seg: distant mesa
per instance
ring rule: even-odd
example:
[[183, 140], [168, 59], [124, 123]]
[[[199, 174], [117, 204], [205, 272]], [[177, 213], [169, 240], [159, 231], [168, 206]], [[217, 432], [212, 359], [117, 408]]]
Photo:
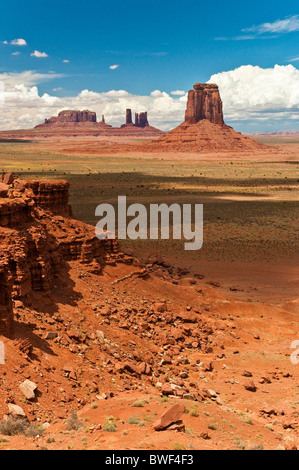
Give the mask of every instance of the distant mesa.
[[35, 129], [50, 127], [63, 127], [74, 128], [78, 126], [85, 127], [98, 127], [98, 126], [110, 128], [113, 127], [105, 123], [104, 115], [102, 115], [102, 121], [98, 123], [96, 113], [88, 110], [79, 111], [75, 110], [63, 110], [57, 115], [45, 120], [44, 124], [36, 125]]
[[156, 128], [149, 125], [147, 112], [135, 113], [135, 123], [132, 121], [132, 109], [127, 109], [125, 117], [126, 121], [121, 127], [113, 127], [105, 122], [105, 117], [103, 114], [101, 121], [97, 123], [97, 117], [96, 113], [88, 110], [79, 111], [77, 110], [63, 110], [57, 115], [45, 120], [45, 123], [37, 125], [34, 129], [38, 130], [39, 132], [44, 131], [47, 135], [55, 133], [57, 135], [65, 135], [69, 134], [74, 135], [105, 135], [110, 136], [145, 135], [151, 137], [156, 137], [163, 134], [163, 132]]
[[45, 119], [45, 124], [51, 124], [59, 122], [77, 123], [82, 122], [97, 122], [96, 114], [97, 113], [86, 110], [82, 111], [78, 111], [66, 110], [59, 113], [58, 116], [54, 116], [49, 119]]
[[269, 151], [269, 147], [241, 134], [225, 124], [223, 116], [223, 106], [218, 86], [215, 84], [199, 83], [195, 83], [192, 90], [188, 92], [187, 108], [185, 114], [185, 121], [174, 129], [155, 140], [144, 145], [144, 150], [151, 151], [206, 152], [260, 150], [265, 150]]
[[224, 125], [222, 100], [221, 99], [218, 86], [214, 84], [205, 84], [195, 83], [193, 89], [188, 92], [188, 96], [187, 107], [185, 115], [185, 123], [195, 124], [202, 120], [207, 120], [215, 124]]

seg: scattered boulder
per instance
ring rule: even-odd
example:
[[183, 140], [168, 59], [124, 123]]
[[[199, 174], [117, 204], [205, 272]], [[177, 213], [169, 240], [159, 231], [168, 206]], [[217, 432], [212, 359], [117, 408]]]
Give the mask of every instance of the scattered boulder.
[[244, 384], [244, 388], [248, 391], [255, 392], [257, 391], [257, 387], [255, 385], [253, 381], [249, 381]]
[[33, 382], [27, 379], [19, 386], [19, 387], [26, 399], [31, 400], [35, 398], [36, 396], [37, 385]]
[[161, 388], [162, 394], [162, 395], [167, 396], [171, 395], [173, 394], [173, 390], [171, 384], [167, 383], [164, 383]]
[[213, 123], [222, 125], [224, 124], [222, 106], [222, 101], [220, 95], [218, 86], [215, 84], [211, 84], [195, 83], [193, 89], [189, 91], [188, 96], [187, 108], [185, 116], [185, 123], [194, 124], [205, 119]]
[[[179, 422], [181, 417], [185, 411], [185, 406], [182, 404], [176, 404], [178, 405], [174, 405], [170, 408], [155, 422], [154, 427], [155, 430], [158, 431], [164, 430], [168, 428], [172, 425]], [[178, 425], [181, 426], [181, 424]]]
[[58, 334], [59, 333], [53, 332], [47, 332], [45, 336], [46, 341], [47, 340], [51, 340], [57, 338]]
[[72, 366], [71, 365], [68, 365], [64, 366], [63, 370], [68, 378], [72, 380], [77, 381], [77, 376], [76, 372]]
[[243, 376], [248, 378], [252, 377], [252, 373], [249, 371], [244, 371], [243, 374]]
[[9, 172], [11, 173], [8, 173], [4, 174], [3, 179], [3, 183], [6, 185], [10, 185], [14, 182], [14, 178], [13, 173]]
[[20, 406], [10, 403], [9, 402], [8, 407], [9, 414], [16, 418], [26, 418], [26, 415], [24, 411]]

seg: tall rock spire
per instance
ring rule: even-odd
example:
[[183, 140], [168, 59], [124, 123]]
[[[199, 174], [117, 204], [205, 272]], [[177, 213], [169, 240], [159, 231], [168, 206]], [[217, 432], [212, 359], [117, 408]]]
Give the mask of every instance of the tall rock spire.
[[218, 86], [214, 84], [207, 84], [195, 83], [192, 90], [189, 91], [188, 96], [187, 109], [185, 115], [185, 122], [189, 124], [194, 124], [205, 119], [213, 123], [222, 125], [224, 124], [222, 102], [219, 91]]

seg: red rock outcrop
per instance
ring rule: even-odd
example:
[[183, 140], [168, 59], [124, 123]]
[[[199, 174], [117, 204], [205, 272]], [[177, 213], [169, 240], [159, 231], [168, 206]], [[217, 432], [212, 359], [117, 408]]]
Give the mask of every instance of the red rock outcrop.
[[150, 130], [157, 131], [161, 133], [159, 130], [149, 125], [148, 119], [147, 112], [135, 113], [135, 122], [133, 125], [132, 116], [132, 110], [127, 108], [126, 113], [126, 123], [121, 126], [121, 128], [127, 128], [125, 127], [136, 128], [141, 129], [150, 128]]
[[126, 125], [131, 125], [132, 123], [132, 113], [131, 109], [126, 109]]
[[53, 116], [49, 119], [45, 119], [45, 124], [62, 123], [69, 122], [67, 123], [91, 122], [95, 122], [97, 121], [96, 117], [96, 113], [87, 110], [81, 111], [68, 110], [64, 110], [57, 115], [59, 116]]
[[174, 129], [152, 142], [141, 144], [140, 148], [144, 151], [157, 152], [171, 151], [182, 152], [210, 152], [265, 151], [270, 152], [271, 148], [239, 133], [224, 123], [223, 116], [222, 103], [219, 91], [218, 86], [214, 84], [205, 84], [195, 83], [193, 89], [188, 92], [188, 99], [184, 122]]
[[147, 112], [141, 112], [139, 115], [139, 120], [138, 118], [139, 126], [139, 127], [143, 128], [149, 126], [147, 115]]
[[218, 86], [214, 84], [207, 84], [195, 83], [193, 89], [188, 92], [188, 98], [187, 107], [185, 115], [185, 123], [191, 124], [195, 124], [200, 121], [205, 119], [215, 124], [224, 125], [222, 101], [220, 95]]
[[[2, 136], [9, 139], [12, 138], [41, 138], [57, 137], [94, 136], [144, 136], [155, 137], [163, 134], [163, 132], [156, 128], [149, 125], [146, 111], [139, 114], [135, 113], [135, 125], [132, 121], [132, 109], [126, 109], [126, 123], [119, 128], [107, 124], [103, 114], [101, 121], [97, 122], [96, 113], [87, 110], [83, 111], [72, 111], [68, 110], [60, 112], [58, 115], [45, 120], [45, 123], [37, 125], [33, 130], [11, 132], [7, 133], [2, 133]], [[4, 189], [0, 187], [0, 193]]]
[[94, 228], [71, 218], [71, 209], [68, 203], [68, 193], [69, 183], [65, 181], [39, 181], [21, 180], [16, 178], [9, 187], [8, 197], [0, 198], [0, 334], [10, 334], [12, 327], [12, 300], [21, 300], [24, 304], [31, 305], [33, 291], [42, 291], [50, 296], [55, 277], [61, 274], [68, 261], [76, 261], [86, 265], [91, 271], [100, 272], [104, 265], [113, 262], [120, 255], [117, 240], [100, 240], [96, 237]]

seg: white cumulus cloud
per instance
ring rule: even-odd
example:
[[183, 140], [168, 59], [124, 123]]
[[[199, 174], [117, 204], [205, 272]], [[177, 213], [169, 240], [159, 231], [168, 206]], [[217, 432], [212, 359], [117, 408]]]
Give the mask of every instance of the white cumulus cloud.
[[[166, 131], [183, 122], [188, 94], [174, 95], [158, 90], [154, 90], [148, 95], [135, 95], [125, 90], [111, 90], [107, 92], [100, 92], [84, 89], [78, 95], [71, 97], [56, 96], [55, 92], [62, 91], [58, 85], [50, 94], [40, 94], [37, 84], [64, 77], [56, 73], [40, 74], [32, 70], [20, 73], [0, 73], [0, 81], [5, 87], [4, 97], [6, 101], [1, 105], [0, 120], [0, 130], [23, 128], [30, 128], [65, 109], [89, 109], [96, 112], [98, 116], [105, 115], [106, 122], [118, 126], [125, 122], [125, 108], [131, 108], [133, 112], [148, 111], [149, 123]], [[212, 76], [208, 82], [218, 84], [223, 101], [225, 121], [239, 130], [245, 131], [258, 130], [278, 130], [299, 128], [299, 70], [292, 65], [282, 66], [277, 65], [272, 68], [264, 69], [258, 66], [246, 65], [233, 70], [219, 73]]]
[[[10, 42], [11, 45], [18, 46], [26, 46], [27, 44], [26, 40], [25, 40], [21, 38], [17, 39], [15, 39]], [[6, 41], [5, 43], [7, 43]]]
[[171, 95], [176, 96], [183, 96], [187, 93], [185, 91], [181, 90], [174, 90], [176, 91], [171, 91]]
[[48, 56], [45, 52], [41, 52], [37, 50], [36, 50], [32, 53], [31, 54], [32, 57], [41, 58], [47, 58]]
[[299, 119], [299, 70], [292, 65], [282, 66], [276, 65], [272, 68], [263, 69], [257, 66], [247, 65], [233, 70], [216, 74], [211, 77], [209, 83], [215, 83], [219, 86], [224, 106], [225, 119], [232, 122], [237, 121], [241, 122], [246, 120], [259, 122], [266, 121], [277, 126], [284, 126], [288, 121], [293, 120], [295, 115]]

